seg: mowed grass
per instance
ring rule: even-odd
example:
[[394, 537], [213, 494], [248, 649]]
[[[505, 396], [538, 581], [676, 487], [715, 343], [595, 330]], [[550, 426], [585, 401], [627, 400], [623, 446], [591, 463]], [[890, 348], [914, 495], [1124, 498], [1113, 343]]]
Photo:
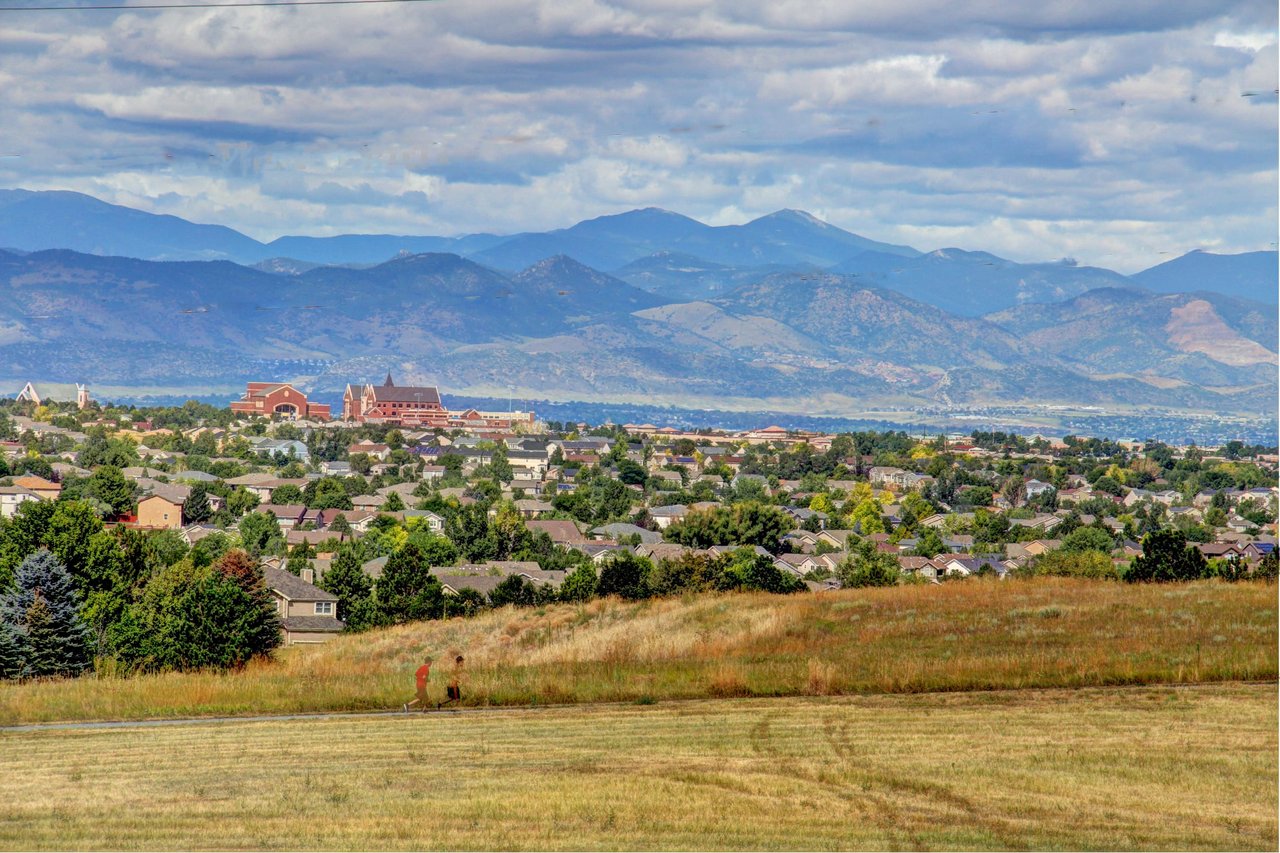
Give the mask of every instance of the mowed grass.
[[430, 690], [440, 700], [454, 656], [466, 656], [465, 705], [526, 705], [747, 696], [797, 696], [1267, 680], [1277, 678], [1277, 588], [1260, 583], [1141, 585], [1048, 578], [1025, 581], [981, 581], [784, 596], [748, 594], [702, 596], [631, 603], [613, 600], [531, 609], [502, 609], [469, 619], [417, 623], [280, 651], [276, 658], [233, 673], [175, 673], [129, 678], [92, 677], [66, 681], [0, 685], [0, 724], [65, 720], [120, 719], [394, 709], [413, 695], [413, 671], [428, 653], [436, 659]]
[[0, 732], [0, 848], [11, 849], [1100, 849], [1277, 849], [1277, 704], [1274, 686], [1231, 684], [1183, 687], [1099, 688], [824, 698], [694, 700], [676, 703], [492, 710], [86, 729]]

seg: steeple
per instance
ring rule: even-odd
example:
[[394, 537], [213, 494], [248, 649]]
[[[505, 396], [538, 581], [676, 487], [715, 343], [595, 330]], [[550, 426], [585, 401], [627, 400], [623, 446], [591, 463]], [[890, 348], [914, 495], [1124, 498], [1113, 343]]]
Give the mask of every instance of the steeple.
[[391, 373], [388, 371], [386, 378], [383, 384], [385, 388], [386, 387], [394, 387], [394, 383], [392, 379]]

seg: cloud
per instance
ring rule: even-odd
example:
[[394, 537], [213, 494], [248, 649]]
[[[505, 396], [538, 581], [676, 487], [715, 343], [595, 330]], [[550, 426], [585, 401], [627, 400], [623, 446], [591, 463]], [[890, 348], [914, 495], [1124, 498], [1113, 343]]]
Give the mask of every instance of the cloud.
[[0, 110], [7, 130], [0, 185], [75, 189], [142, 208], [231, 225], [264, 240], [286, 233], [521, 231], [563, 227], [584, 218], [654, 204], [722, 225], [785, 208], [807, 209], [868, 237], [930, 249], [949, 242], [1029, 261], [1068, 254], [1132, 271], [1179, 247], [1268, 248], [1276, 229], [1276, 11], [1274, 3], [1136, 0], [1122, 6], [1054, 0], [1031, 4], [979, 0], [961, 6], [941, 0], [496, 0], [482, 4], [209, 9], [0, 16]]

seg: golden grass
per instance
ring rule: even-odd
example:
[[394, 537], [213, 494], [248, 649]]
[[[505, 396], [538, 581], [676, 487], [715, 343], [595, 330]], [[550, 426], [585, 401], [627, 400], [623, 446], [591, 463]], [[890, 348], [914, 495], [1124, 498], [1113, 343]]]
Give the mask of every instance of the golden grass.
[[1277, 849], [1277, 699], [1274, 685], [1228, 685], [739, 700], [501, 710], [66, 730], [0, 731], [0, 848], [9, 849], [1097, 849]]
[[430, 690], [442, 700], [449, 663], [459, 653], [467, 657], [466, 705], [512, 705], [733, 696], [827, 695], [1276, 679], [1277, 675], [1277, 606], [1275, 586], [1209, 582], [1160, 586], [1048, 578], [1025, 581], [987, 581], [777, 597], [765, 594], [699, 596], [632, 603], [610, 600], [533, 609], [501, 609], [470, 619], [418, 623], [339, 639], [322, 646], [294, 647], [236, 673], [174, 673], [132, 678], [101, 677], [0, 687], [0, 723], [399, 708], [413, 693], [413, 671], [427, 653], [437, 660]]

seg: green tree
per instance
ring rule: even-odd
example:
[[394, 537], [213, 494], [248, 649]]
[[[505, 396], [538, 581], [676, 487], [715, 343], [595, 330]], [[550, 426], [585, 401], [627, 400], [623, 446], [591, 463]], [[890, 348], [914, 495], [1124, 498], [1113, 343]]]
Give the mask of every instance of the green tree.
[[311, 560], [315, 555], [315, 549], [305, 540], [296, 545], [290, 550], [289, 555], [284, 567], [288, 571], [296, 576], [301, 576], [303, 570], [314, 568]]
[[852, 548], [850, 555], [834, 570], [844, 588], [895, 586], [899, 582], [901, 573], [896, 559], [893, 555], [879, 552], [873, 542], [865, 541]]
[[82, 487], [82, 496], [89, 498], [94, 498], [110, 508], [113, 515], [118, 516], [131, 513], [135, 505], [133, 484], [126, 478], [118, 467], [103, 465], [94, 471]]
[[379, 613], [382, 618], [391, 623], [440, 617], [443, 613], [442, 588], [438, 579], [430, 573], [429, 568], [416, 546], [407, 542], [402, 548], [391, 554], [375, 587]]
[[252, 556], [257, 557], [267, 553], [273, 553], [283, 547], [284, 539], [280, 526], [275, 516], [265, 512], [254, 512], [245, 515], [241, 520], [238, 528], [242, 545]]
[[272, 490], [270, 496], [270, 502], [275, 505], [298, 505], [304, 503], [303, 491], [296, 485], [288, 483]]
[[1099, 528], [1086, 526], [1078, 528], [1065, 536], [1062, 540], [1061, 550], [1068, 553], [1078, 553], [1088, 551], [1101, 552], [1108, 555], [1116, 545], [1110, 533]]
[[605, 560], [601, 570], [597, 587], [597, 595], [604, 596], [617, 595], [625, 599], [633, 600], [649, 597], [648, 576], [653, 570], [653, 565], [648, 559], [638, 556], [628, 551], [619, 551]]
[[381, 510], [389, 512], [399, 512], [405, 510], [405, 504], [399, 493], [393, 491], [388, 493], [386, 498], [380, 508]]
[[192, 523], [204, 523], [214, 514], [208, 497], [206, 484], [196, 483], [192, 488], [187, 500], [184, 504], [182, 513], [185, 520]]
[[266, 656], [281, 643], [280, 622], [259, 571], [243, 571], [246, 562], [253, 563], [243, 552], [232, 550], [218, 564], [197, 568], [188, 558], [160, 571], [150, 579], [137, 600], [109, 632], [109, 646], [123, 663], [139, 670], [149, 671], [239, 667], [256, 657]]
[[1148, 534], [1142, 542], [1143, 554], [1133, 560], [1124, 578], [1131, 582], [1161, 582], [1193, 580], [1205, 576], [1207, 569], [1207, 562], [1203, 554], [1197, 549], [1188, 545], [1184, 534], [1175, 530], [1161, 530]]
[[589, 563], [585, 563], [580, 565], [568, 574], [561, 585], [559, 593], [561, 600], [568, 602], [580, 602], [587, 601], [595, 595], [598, 581], [594, 566]]
[[508, 605], [517, 606], [532, 606], [537, 598], [537, 591], [533, 583], [521, 575], [513, 574], [503, 579], [489, 594], [489, 605], [496, 608]]
[[373, 604], [373, 581], [363, 569], [359, 547], [347, 546], [340, 551], [328, 571], [323, 576], [317, 586], [338, 597], [337, 618], [346, 623], [345, 630], [351, 632], [361, 631], [376, 624], [376, 615]]
[[0, 597], [0, 620], [9, 626], [8, 633], [19, 637], [18, 652], [21, 659], [20, 674], [26, 676], [75, 676], [86, 670], [92, 663], [91, 633], [80, 615], [80, 599], [71, 576], [55, 555], [42, 549], [24, 559], [15, 573], [13, 589]]
[[649, 476], [643, 466], [633, 460], [624, 458], [618, 464], [618, 476], [620, 481], [627, 485], [644, 485]]
[[937, 531], [931, 527], [925, 527], [917, 539], [916, 547], [911, 551], [913, 555], [931, 559], [948, 551]]

